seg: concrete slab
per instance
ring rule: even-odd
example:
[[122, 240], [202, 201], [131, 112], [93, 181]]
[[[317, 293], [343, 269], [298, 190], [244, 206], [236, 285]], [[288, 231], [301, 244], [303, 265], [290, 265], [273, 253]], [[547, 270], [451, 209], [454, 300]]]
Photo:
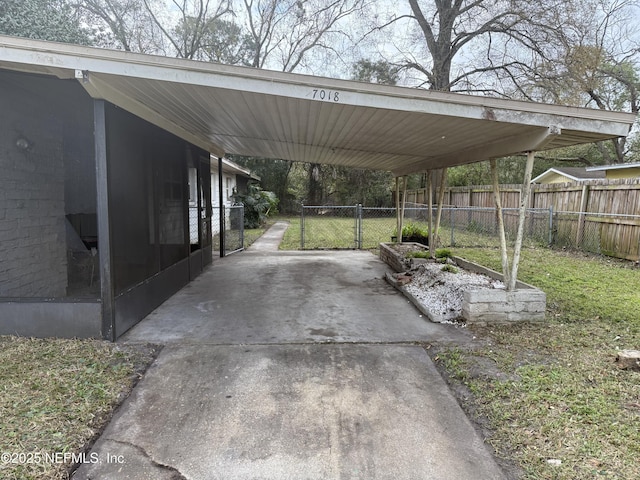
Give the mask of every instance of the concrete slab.
[[246, 346], [176, 345], [166, 347], [92, 450], [89, 462], [76, 471], [73, 479], [183, 479], [266, 480], [305, 479], [474, 480], [504, 479], [503, 475], [435, 369], [423, 348], [407, 345], [345, 345], [309, 344], [305, 345], [250, 345]]
[[73, 478], [77, 480], [144, 479], [305, 480], [504, 479], [503, 474], [442, 380], [424, 349], [414, 342], [472, 342], [470, 334], [464, 329], [428, 322], [412, 304], [383, 279], [388, 267], [369, 252], [277, 252], [277, 245], [286, 224], [248, 251], [215, 261], [211, 267], [131, 330], [119, 341], [164, 343], [161, 354], [109, 424]]
[[266, 232], [251, 245], [247, 249], [247, 251], [252, 252], [256, 251], [263, 252], [273, 252], [278, 251], [280, 244], [289, 225], [289, 223], [284, 221], [278, 221], [273, 224]]
[[360, 343], [430, 341], [447, 342], [470, 336], [466, 331], [449, 326], [431, 323], [400, 293], [383, 280], [388, 267], [374, 255], [365, 251], [313, 251], [285, 252], [254, 250], [232, 255], [218, 260], [200, 276], [167, 301], [122, 337], [122, 341], [163, 343], [256, 344], [272, 344], [316, 342], [356, 342]]

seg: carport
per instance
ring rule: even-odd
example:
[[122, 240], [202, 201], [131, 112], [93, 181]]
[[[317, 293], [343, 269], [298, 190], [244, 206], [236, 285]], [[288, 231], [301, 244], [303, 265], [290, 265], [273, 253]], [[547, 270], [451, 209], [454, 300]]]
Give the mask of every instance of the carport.
[[[105, 121], [110, 111], [123, 111], [187, 143], [185, 148], [170, 140], [172, 147], [189, 149], [185, 166], [175, 166], [175, 175], [165, 181], [164, 196], [179, 203], [187, 193], [186, 165], [203, 173], [210, 167], [201, 154], [207, 151], [220, 159], [227, 153], [391, 171], [398, 178], [412, 173], [429, 172], [447, 167], [527, 152], [530, 166], [536, 151], [604, 140], [627, 135], [636, 117], [632, 114], [542, 104], [370, 84], [177, 59], [0, 36], [0, 73], [58, 80], [67, 85], [80, 85], [93, 102], [84, 108], [91, 113], [96, 190], [99, 287], [99, 312], [102, 337], [114, 339], [125, 331], [116, 327], [117, 314], [128, 315], [123, 324], [130, 326], [144, 316], [144, 310], [130, 291], [115, 292], [112, 223], [121, 212], [116, 210], [112, 191], [113, 147], [109, 150], [109, 123]], [[6, 297], [0, 287], [0, 316], [19, 315], [21, 325], [33, 324], [50, 305], [74, 305], [63, 309], [60, 318], [76, 315], [80, 323], [88, 307], [75, 299]], [[178, 285], [163, 283], [150, 284], [149, 280], [186, 260], [181, 255], [167, 257], [159, 272], [141, 273], [140, 295], [152, 295], [158, 302], [168, 297]], [[210, 201], [204, 176], [198, 182], [200, 209], [204, 212], [200, 240], [203, 253], [210, 244]], [[4, 138], [2, 148], [22, 155], [31, 149], [28, 132], [16, 132]], [[18, 208], [22, 199], [7, 198], [6, 208], [0, 210], [0, 222], [11, 209]], [[190, 278], [208, 262], [204, 252], [185, 277]], [[6, 271], [12, 252], [0, 250], [0, 271]], [[131, 295], [125, 310], [118, 310], [118, 295]], [[73, 324], [59, 331], [59, 336], [74, 336]], [[156, 214], [155, 221], [171, 222], [170, 214], [160, 219]], [[162, 225], [148, 227], [162, 233]], [[11, 332], [21, 333], [14, 323]]]

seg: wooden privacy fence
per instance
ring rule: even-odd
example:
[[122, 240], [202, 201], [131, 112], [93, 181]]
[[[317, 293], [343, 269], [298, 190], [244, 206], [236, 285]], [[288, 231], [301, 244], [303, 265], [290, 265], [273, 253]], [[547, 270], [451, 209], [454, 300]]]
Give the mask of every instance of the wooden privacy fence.
[[[640, 179], [622, 179], [618, 180], [593, 180], [580, 183], [545, 184], [533, 184], [528, 207], [532, 209], [545, 209], [551, 212], [553, 221], [552, 230], [552, 245], [580, 249], [635, 261], [640, 260]], [[453, 207], [495, 208], [491, 184], [486, 186], [447, 187], [443, 204]], [[501, 185], [500, 191], [503, 208], [519, 208], [522, 185], [514, 185]], [[407, 191], [407, 203], [428, 204], [426, 189]], [[438, 194], [434, 188], [434, 197]]]

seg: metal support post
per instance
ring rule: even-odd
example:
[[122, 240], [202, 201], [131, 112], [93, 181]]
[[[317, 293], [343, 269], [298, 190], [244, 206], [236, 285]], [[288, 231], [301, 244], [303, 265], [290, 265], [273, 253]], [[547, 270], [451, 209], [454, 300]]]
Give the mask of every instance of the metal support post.
[[553, 242], [553, 206], [549, 206], [549, 223], [548, 238], [548, 242], [549, 246], [552, 246]]
[[301, 241], [300, 239], [301, 250], [304, 250], [305, 246], [305, 225], [304, 208], [304, 204], [302, 204], [301, 207]]
[[101, 289], [102, 324], [101, 328], [103, 340], [115, 341], [117, 337], [115, 315], [115, 292], [114, 287], [111, 233], [111, 227], [109, 203], [109, 188], [106, 125], [106, 109], [104, 100], [94, 100], [94, 143], [96, 163], [97, 211], [98, 241]]
[[223, 200], [223, 168], [222, 157], [218, 157], [218, 182], [219, 216], [219, 232], [220, 230], [219, 239], [220, 251], [219, 253], [220, 257], [224, 257], [226, 248], [225, 241], [226, 230], [225, 213], [225, 208]]

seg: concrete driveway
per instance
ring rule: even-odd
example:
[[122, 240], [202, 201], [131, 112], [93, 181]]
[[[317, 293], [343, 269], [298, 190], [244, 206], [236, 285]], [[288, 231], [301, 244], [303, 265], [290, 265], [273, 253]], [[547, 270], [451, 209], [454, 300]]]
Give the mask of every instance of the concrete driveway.
[[429, 323], [406, 299], [382, 280], [387, 267], [369, 252], [273, 252], [283, 226], [278, 224], [263, 240], [248, 251], [215, 261], [211, 268], [132, 329], [121, 342], [155, 342], [166, 346], [106, 429], [73, 479], [314, 479], [407, 479], [505, 479], [483, 442], [454, 399], [419, 342], [471, 341], [466, 331], [450, 326]]

